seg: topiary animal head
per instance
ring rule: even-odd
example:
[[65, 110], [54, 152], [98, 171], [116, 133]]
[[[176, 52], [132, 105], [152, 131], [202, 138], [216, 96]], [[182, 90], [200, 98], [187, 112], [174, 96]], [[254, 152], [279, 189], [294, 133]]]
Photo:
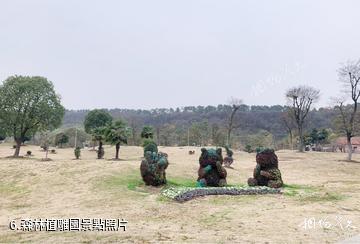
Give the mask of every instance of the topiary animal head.
[[148, 151], [154, 153], [158, 154], [156, 153], [158, 153], [158, 149], [157, 145], [154, 141], [150, 140], [146, 140], [148, 141], [144, 141], [144, 146], [143, 144], [144, 150], [144, 157], [147, 151], [148, 153]]
[[202, 152], [200, 158], [199, 157], [199, 162], [202, 167], [207, 167], [205, 166], [210, 165], [215, 166], [218, 161], [222, 163], [223, 161], [222, 153], [222, 149], [220, 148], [214, 149], [210, 149], [202, 148], [201, 151]]
[[256, 159], [257, 164], [259, 164], [262, 169], [269, 168], [278, 168], [278, 159], [273, 149], [265, 148], [257, 148], [257, 152]]

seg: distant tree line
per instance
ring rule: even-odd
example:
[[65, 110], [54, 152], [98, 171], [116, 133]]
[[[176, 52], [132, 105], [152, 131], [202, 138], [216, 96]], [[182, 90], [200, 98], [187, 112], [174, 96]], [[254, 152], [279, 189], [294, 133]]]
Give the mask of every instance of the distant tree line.
[[[144, 126], [152, 126], [154, 129], [154, 139], [159, 145], [168, 146], [178, 146], [195, 145], [199, 146], [212, 145], [225, 146], [228, 142], [228, 133], [229, 115], [232, 111], [232, 105], [220, 105], [216, 106], [195, 106], [172, 109], [135, 110], [127, 109], [105, 109], [114, 119], [121, 118], [126, 121], [131, 130], [128, 142], [131, 145], [141, 145], [141, 132]], [[266, 134], [267, 140], [274, 144], [278, 144], [289, 138], [289, 132], [283, 120], [284, 113], [287, 113], [289, 106], [283, 106], [279, 105], [271, 106], [250, 106], [243, 103], [234, 117], [234, 123], [237, 127], [232, 129], [233, 134], [231, 140], [234, 148], [244, 146], [249, 143], [258, 144], [254, 143], [254, 137]], [[308, 118], [304, 123], [304, 133], [311, 132], [312, 129], [330, 129], [335, 130], [333, 121], [337, 114], [336, 108], [320, 108], [309, 110]], [[69, 127], [82, 125], [89, 110], [66, 110], [62, 127]], [[297, 133], [292, 125], [294, 140]], [[286, 143], [285, 147], [289, 147]]]
[[347, 160], [352, 160], [353, 147], [352, 138], [360, 133], [360, 117], [358, 111], [358, 103], [360, 96], [360, 61], [348, 61], [338, 69], [339, 79], [344, 87], [342, 96], [333, 98], [334, 103], [332, 107], [315, 109], [314, 107], [320, 96], [320, 90], [312, 87], [302, 85], [288, 89], [284, 95], [287, 99], [287, 105], [261, 106], [251, 106], [244, 104], [241, 99], [232, 98], [228, 104], [215, 106], [189, 106], [178, 108], [142, 110], [123, 109], [67, 110], [61, 105], [60, 96], [55, 92], [52, 82], [43, 77], [37, 76], [9, 76], [0, 86], [0, 141], [12, 136], [14, 143], [14, 157], [20, 157], [20, 147], [28, 140], [39, 143], [46, 151], [51, 143], [60, 147], [67, 146], [80, 147], [88, 140], [92, 141], [98, 145], [98, 159], [103, 158], [103, 143], [108, 143], [114, 145], [116, 150], [115, 159], [119, 158], [120, 144], [141, 145], [151, 132], [151, 138], [156, 144], [164, 146], [230, 146], [234, 148], [252, 151], [257, 147], [288, 148], [293, 149], [295, 144], [300, 152], [304, 151], [305, 146], [309, 144], [316, 147], [324, 143], [329, 143], [329, 138], [344, 136], [346, 140], [348, 156]]

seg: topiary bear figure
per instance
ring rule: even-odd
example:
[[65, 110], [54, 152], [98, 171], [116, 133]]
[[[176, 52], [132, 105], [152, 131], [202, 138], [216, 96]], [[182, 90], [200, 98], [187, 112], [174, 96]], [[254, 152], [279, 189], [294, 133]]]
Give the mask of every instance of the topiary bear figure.
[[198, 176], [197, 185], [200, 187], [204, 187], [208, 186], [215, 187], [219, 187], [226, 186], [226, 181], [227, 173], [226, 169], [222, 166], [223, 162], [222, 152], [221, 148], [216, 149], [210, 149], [202, 148], [201, 151], [202, 153], [199, 160], [200, 167], [198, 171]]
[[257, 149], [256, 161], [257, 163], [256, 167], [254, 170], [254, 178], [248, 178], [248, 186], [267, 186], [273, 188], [279, 188], [283, 186], [283, 182], [281, 177], [281, 173], [278, 167], [278, 159], [273, 149]]
[[144, 147], [144, 160], [142, 160], [140, 168], [141, 175], [146, 185], [158, 186], [161, 185], [166, 184], [166, 175], [165, 171], [167, 168], [169, 163], [168, 162], [168, 155], [164, 153], [158, 152], [157, 145], [154, 143], [153, 143], [146, 145], [150, 147]]

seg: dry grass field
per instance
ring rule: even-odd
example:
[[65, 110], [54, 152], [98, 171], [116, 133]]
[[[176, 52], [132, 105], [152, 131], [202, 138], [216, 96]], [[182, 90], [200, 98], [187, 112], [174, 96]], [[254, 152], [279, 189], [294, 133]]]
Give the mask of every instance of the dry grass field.
[[[22, 148], [22, 155], [29, 149], [35, 155], [31, 158], [17, 159], [5, 158], [13, 153], [12, 145], [2, 144], [0, 150], [0, 242], [36, 242], [47, 243], [80, 242], [88, 243], [97, 242], [155, 243], [159, 242], [192, 243], [333, 243], [354, 236], [360, 232], [360, 163], [342, 161], [346, 154], [336, 153], [299, 153], [287, 151], [277, 152], [284, 181], [287, 185], [282, 195], [240, 196], [211, 196], [200, 198], [184, 203], [177, 203], [160, 196], [161, 188], [146, 187], [142, 183], [139, 172], [142, 151], [141, 147], [122, 147], [120, 153], [121, 161], [111, 160], [116, 149], [106, 147], [106, 160], [96, 160], [96, 154], [92, 151], [82, 150], [82, 160], [74, 160], [73, 149], [57, 149], [57, 154], [48, 154], [52, 161], [45, 162], [40, 160], [46, 155], [38, 147], [28, 146]], [[127, 232], [25, 232], [9, 230], [9, 222], [14, 219], [18, 221], [24, 218], [124, 218], [128, 221]], [[188, 148], [160, 147], [161, 151], [168, 153], [170, 164], [166, 174], [170, 185], [191, 185], [195, 183], [198, 165], [199, 147], [194, 155], [188, 155]], [[255, 155], [236, 151], [234, 169], [228, 169], [228, 183], [232, 185], [243, 185], [252, 174], [255, 163]], [[330, 228], [320, 228], [305, 229], [301, 224], [309, 218], [326, 221], [331, 224]], [[352, 221], [351, 228], [346, 228], [347, 221]], [[354, 159], [360, 161], [360, 155], [355, 155]]]

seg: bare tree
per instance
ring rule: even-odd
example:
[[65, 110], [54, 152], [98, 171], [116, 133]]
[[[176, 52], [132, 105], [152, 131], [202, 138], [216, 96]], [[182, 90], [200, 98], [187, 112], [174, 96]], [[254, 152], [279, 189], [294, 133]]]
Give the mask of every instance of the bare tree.
[[281, 115], [281, 120], [285, 127], [289, 135], [289, 139], [290, 149], [293, 150], [294, 150], [293, 138], [294, 136], [294, 130], [296, 127], [296, 126], [293, 119], [291, 114], [291, 110], [287, 109], [289, 110], [284, 111]]
[[286, 96], [291, 106], [290, 111], [293, 118], [297, 126], [299, 137], [299, 152], [304, 152], [304, 143], [303, 128], [305, 120], [308, 114], [313, 103], [315, 103], [319, 98], [320, 91], [314, 88], [307, 86], [300, 86], [289, 89], [286, 93]]
[[[353, 136], [354, 138], [356, 128], [357, 126], [356, 119], [358, 107], [358, 100], [360, 96], [360, 60], [357, 61], [350, 61], [343, 65], [338, 71], [339, 75], [339, 81], [343, 84], [345, 88], [344, 92], [346, 96], [342, 98], [338, 98], [335, 102], [336, 102], [335, 108], [339, 110], [340, 124], [341, 131], [345, 134], [347, 139], [348, 155], [347, 160], [351, 162], [353, 150], [351, 140]], [[343, 104], [347, 101], [346, 97], [351, 97], [352, 104], [348, 105]]]
[[231, 105], [232, 109], [228, 119], [227, 130], [227, 145], [231, 146], [231, 134], [233, 130], [234, 129], [240, 127], [240, 125], [235, 125], [234, 122], [235, 115], [236, 113], [240, 108], [243, 103], [244, 102], [240, 99], [236, 98], [231, 97], [229, 103]]

